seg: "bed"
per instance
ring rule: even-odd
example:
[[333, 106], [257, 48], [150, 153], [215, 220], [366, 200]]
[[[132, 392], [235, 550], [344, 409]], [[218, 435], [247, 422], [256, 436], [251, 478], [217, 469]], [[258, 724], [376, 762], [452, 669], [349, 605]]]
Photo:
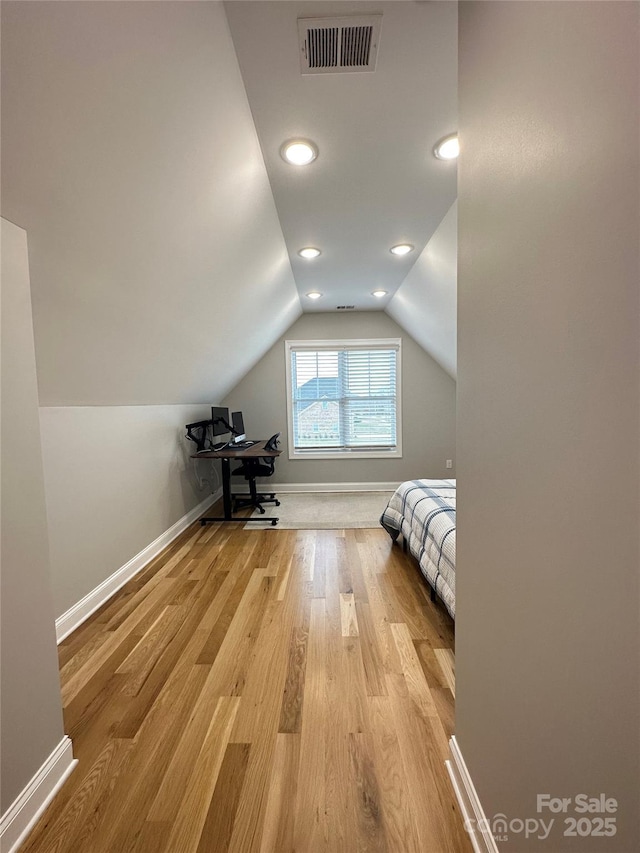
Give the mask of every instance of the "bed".
[[381, 517], [380, 522], [394, 542], [402, 533], [403, 545], [417, 560], [421, 571], [432, 589], [432, 596], [438, 595], [453, 618], [455, 618], [455, 562], [456, 540], [456, 481], [452, 479], [434, 480], [428, 478], [403, 482], [395, 491]]

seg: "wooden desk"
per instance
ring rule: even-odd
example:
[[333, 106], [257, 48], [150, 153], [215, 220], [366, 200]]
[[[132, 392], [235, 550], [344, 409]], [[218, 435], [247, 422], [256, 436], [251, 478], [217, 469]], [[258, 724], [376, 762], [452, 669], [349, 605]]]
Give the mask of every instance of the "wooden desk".
[[[232, 513], [231, 477], [230, 464], [231, 460], [243, 461], [244, 459], [266, 457], [277, 457], [281, 454], [281, 450], [265, 450], [267, 439], [258, 442], [250, 447], [238, 449], [227, 447], [221, 450], [193, 454], [191, 458], [200, 459], [221, 459], [223, 494], [223, 517], [206, 517], [201, 519], [201, 525], [217, 522], [238, 522], [265, 521], [260, 517], [234, 517]], [[275, 526], [279, 518], [267, 519]]]

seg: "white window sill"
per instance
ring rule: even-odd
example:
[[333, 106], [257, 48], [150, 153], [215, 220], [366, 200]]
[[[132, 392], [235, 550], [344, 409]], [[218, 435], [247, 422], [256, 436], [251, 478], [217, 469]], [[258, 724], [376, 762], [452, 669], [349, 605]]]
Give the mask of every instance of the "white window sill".
[[289, 459], [295, 460], [324, 459], [371, 459], [402, 458], [402, 452], [400, 448], [393, 450], [335, 450], [329, 449], [325, 450], [293, 451], [289, 451]]

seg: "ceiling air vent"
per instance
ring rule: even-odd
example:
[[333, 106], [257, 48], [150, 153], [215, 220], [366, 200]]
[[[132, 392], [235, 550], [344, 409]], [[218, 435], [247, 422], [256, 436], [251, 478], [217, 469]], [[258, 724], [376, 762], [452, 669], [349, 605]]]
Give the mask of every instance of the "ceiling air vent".
[[298, 18], [299, 43], [302, 74], [361, 72], [371, 72], [375, 70], [382, 16], [378, 15], [341, 17], [333, 18]]
[[354, 310], [355, 306], [353, 305], [340, 305], [335, 307], [338, 310]]

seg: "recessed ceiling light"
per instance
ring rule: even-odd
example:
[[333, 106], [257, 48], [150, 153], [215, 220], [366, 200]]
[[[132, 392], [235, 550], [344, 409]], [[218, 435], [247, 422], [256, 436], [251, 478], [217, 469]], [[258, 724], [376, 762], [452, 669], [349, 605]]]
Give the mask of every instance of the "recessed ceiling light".
[[387, 291], [383, 290], [376, 290], [372, 292], [372, 295], [378, 298], [381, 298], [387, 295]]
[[394, 246], [389, 250], [392, 254], [400, 256], [405, 255], [409, 253], [414, 249], [413, 245], [409, 244], [399, 244]]
[[295, 139], [284, 142], [280, 150], [281, 155], [286, 162], [293, 165], [306, 165], [315, 160], [318, 155], [318, 150], [314, 143], [309, 140], [301, 139]]
[[317, 248], [313, 247], [306, 247], [299, 250], [298, 253], [300, 256], [306, 259], [313, 259], [317, 257], [321, 254], [321, 250]]
[[313, 291], [306, 294], [308, 298], [313, 299], [317, 299], [321, 297], [322, 296], [321, 292]]
[[459, 155], [459, 142], [457, 134], [452, 134], [439, 141], [434, 148], [433, 152], [436, 158], [443, 160], [451, 160], [456, 159]]

